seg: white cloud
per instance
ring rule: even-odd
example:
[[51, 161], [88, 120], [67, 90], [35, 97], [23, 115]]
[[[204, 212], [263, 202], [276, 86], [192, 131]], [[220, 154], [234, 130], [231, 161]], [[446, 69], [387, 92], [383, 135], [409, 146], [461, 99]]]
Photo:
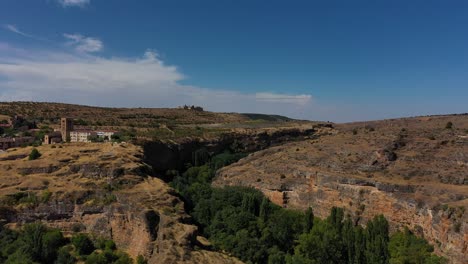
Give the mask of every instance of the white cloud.
[[90, 0], [58, 0], [58, 1], [62, 6], [66, 7], [77, 6], [82, 7], [90, 3]]
[[4, 29], [14, 33], [22, 36], [25, 37], [40, 41], [48, 42], [52, 42], [51, 41], [45, 38], [44, 38], [27, 33], [21, 30], [16, 26], [11, 24], [4, 24], [3, 27]]
[[[245, 93], [236, 91], [217, 89], [209, 89], [179, 84], [185, 77], [175, 66], [167, 65], [161, 60], [156, 52], [148, 50], [139, 58], [107, 58], [86, 53], [68, 53], [53, 51], [31, 51], [19, 49], [4, 43], [0, 43], [0, 100], [6, 101], [17, 100], [52, 101], [107, 106], [134, 107], [174, 107], [186, 104], [193, 104], [202, 106], [211, 111], [238, 112], [250, 112], [282, 114], [299, 118], [305, 118], [305, 113], [311, 113], [310, 108], [314, 106], [311, 95], [289, 95], [270, 93]], [[70, 34], [69, 40], [80, 41], [85, 37]]]
[[21, 31], [14, 25], [9, 24], [5, 24], [7, 25], [2, 26], [6, 29], [14, 33], [27, 37], [33, 38], [35, 37], [31, 35]]
[[79, 34], [64, 34], [63, 36], [67, 39], [69, 40], [68, 44], [75, 47], [75, 49], [79, 52], [96, 52], [101, 51], [103, 47], [103, 42], [96, 38], [86, 37]]

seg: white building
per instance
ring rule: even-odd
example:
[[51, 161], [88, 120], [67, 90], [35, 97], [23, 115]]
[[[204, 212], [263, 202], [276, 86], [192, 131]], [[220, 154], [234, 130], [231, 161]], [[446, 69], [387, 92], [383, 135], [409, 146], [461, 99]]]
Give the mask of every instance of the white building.
[[72, 130], [74, 131], [70, 131], [70, 142], [90, 142], [92, 141], [88, 138], [91, 136], [96, 136], [97, 134], [96, 132], [89, 130]]
[[116, 134], [118, 132], [114, 131], [96, 131], [97, 136], [104, 139], [105, 140], [111, 140], [112, 135]]

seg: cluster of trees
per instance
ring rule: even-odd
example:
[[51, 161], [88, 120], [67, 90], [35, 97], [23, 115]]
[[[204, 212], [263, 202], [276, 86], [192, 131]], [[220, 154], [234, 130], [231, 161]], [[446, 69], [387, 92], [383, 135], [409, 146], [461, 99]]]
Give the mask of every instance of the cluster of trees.
[[[65, 238], [60, 230], [48, 228], [42, 224], [38, 223], [26, 224], [19, 232], [0, 225], [0, 263], [11, 264], [35, 264], [39, 263], [56, 264], [71, 264], [75, 263], [98, 264], [105, 264], [109, 263], [122, 264], [130, 264], [134, 262], [127, 254], [117, 249], [113, 241], [100, 238], [93, 240], [84, 234], [78, 234], [70, 238]], [[139, 264], [145, 263], [144, 259], [139, 257]]]
[[194, 153], [194, 163], [199, 164], [206, 160], [206, 164], [189, 168], [183, 173], [175, 177], [172, 183], [185, 200], [187, 209], [199, 226], [202, 234], [208, 238], [215, 249], [225, 251], [248, 263], [293, 263], [297, 264], [334, 263], [380, 263], [385, 264], [410, 263], [445, 263], [443, 259], [432, 254], [433, 248], [424, 240], [415, 236], [408, 231], [389, 236], [389, 228], [387, 220], [382, 216], [377, 216], [363, 227], [354, 223], [349, 215], [345, 215], [344, 209], [333, 208], [328, 219], [315, 218], [311, 207], [305, 212], [284, 209], [272, 203], [259, 191], [251, 188], [235, 187], [213, 188], [211, 182], [217, 169], [235, 161], [244, 155], [225, 153], [210, 158], [204, 151]]

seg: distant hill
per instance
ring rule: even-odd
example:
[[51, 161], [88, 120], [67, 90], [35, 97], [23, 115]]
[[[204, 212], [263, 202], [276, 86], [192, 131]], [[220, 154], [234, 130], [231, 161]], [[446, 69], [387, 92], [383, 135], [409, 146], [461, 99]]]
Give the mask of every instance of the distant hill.
[[134, 136], [152, 139], [174, 139], [186, 137], [213, 137], [223, 133], [233, 131], [237, 129], [261, 129], [283, 127], [292, 127], [312, 122], [295, 120], [284, 116], [249, 113], [245, 114], [235, 113], [220, 113], [179, 108], [115, 108], [44, 102], [0, 102], [0, 115], [12, 116], [17, 115], [23, 116], [29, 120], [34, 121], [40, 126], [58, 127], [60, 117], [73, 118], [76, 126], [124, 130]]
[[242, 115], [252, 120], [260, 120], [274, 122], [288, 121], [292, 121], [295, 119], [291, 119], [291, 118], [279, 115], [258, 114], [254, 113], [244, 113], [240, 115]]

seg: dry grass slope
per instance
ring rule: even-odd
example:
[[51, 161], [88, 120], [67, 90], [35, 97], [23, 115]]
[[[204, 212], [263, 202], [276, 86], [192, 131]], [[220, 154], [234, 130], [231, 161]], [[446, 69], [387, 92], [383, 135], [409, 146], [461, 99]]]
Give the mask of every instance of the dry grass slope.
[[102, 143], [98, 144], [88, 143], [64, 144], [41, 146], [36, 149], [43, 155], [35, 160], [29, 160], [28, 156], [32, 148], [11, 149], [0, 155], [0, 221], [7, 221], [12, 228], [26, 222], [41, 221], [52, 227], [58, 227], [67, 234], [82, 232], [113, 239], [119, 247], [134, 257], [143, 255], [152, 263], [241, 263], [236, 260], [220, 253], [195, 249], [197, 227], [186, 223], [189, 216], [185, 213], [183, 202], [175, 195], [175, 191], [162, 181], [148, 176], [151, 169], [141, 161], [142, 151], [140, 147], [130, 144]]

